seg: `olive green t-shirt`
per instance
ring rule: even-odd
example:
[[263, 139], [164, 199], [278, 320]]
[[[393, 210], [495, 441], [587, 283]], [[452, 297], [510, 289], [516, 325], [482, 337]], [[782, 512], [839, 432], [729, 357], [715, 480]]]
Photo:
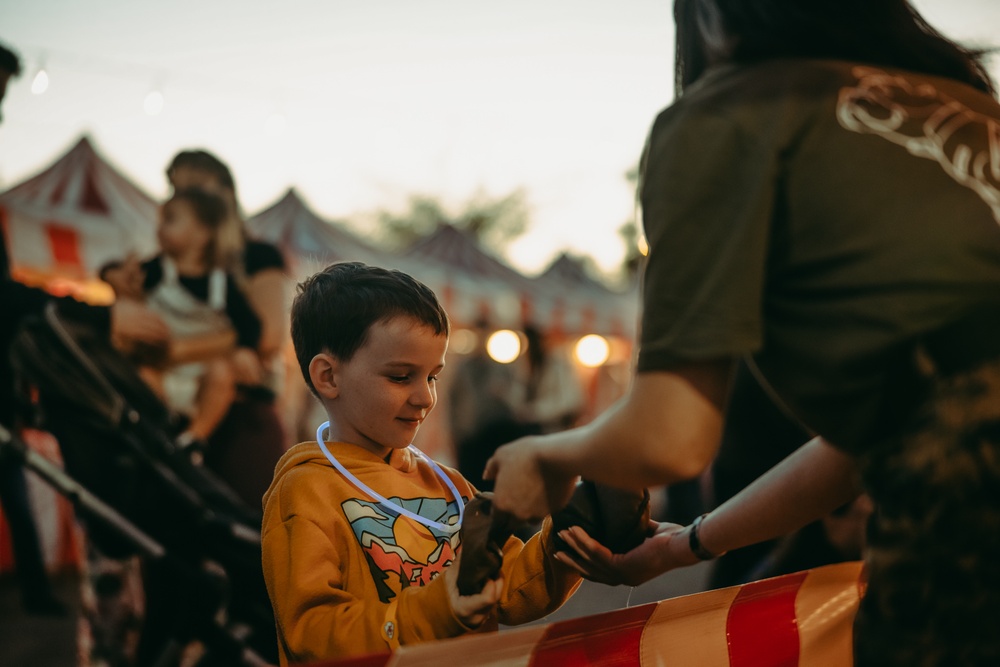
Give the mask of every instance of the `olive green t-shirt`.
[[886, 435], [889, 405], [913, 386], [901, 363], [918, 338], [978, 308], [1000, 308], [1000, 106], [994, 98], [951, 80], [847, 62], [778, 60], [750, 66], [721, 66], [712, 69], [654, 121], [644, 155], [641, 201], [650, 254], [645, 274], [639, 372], [665, 370], [684, 362], [748, 355], [778, 397], [806, 427], [839, 446], [858, 452]]

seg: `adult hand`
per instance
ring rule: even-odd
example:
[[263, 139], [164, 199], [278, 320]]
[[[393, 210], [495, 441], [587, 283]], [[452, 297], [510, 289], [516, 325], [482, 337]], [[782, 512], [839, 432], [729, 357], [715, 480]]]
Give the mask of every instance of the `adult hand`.
[[263, 371], [259, 356], [254, 349], [244, 347], [240, 347], [235, 350], [231, 356], [235, 379], [238, 384], [253, 386], [259, 384], [262, 379]]
[[111, 334], [113, 338], [136, 341], [155, 346], [166, 345], [170, 337], [170, 332], [167, 326], [159, 316], [141, 303], [130, 299], [120, 299], [111, 306]]
[[104, 270], [103, 277], [104, 281], [111, 285], [118, 299], [128, 299], [141, 300], [144, 295], [143, 285], [146, 275], [139, 258], [133, 253], [129, 255], [116, 266]]
[[575, 487], [576, 477], [560, 473], [544, 463], [542, 456], [546, 441], [545, 436], [529, 436], [499, 448], [487, 463], [483, 478], [494, 480], [493, 501], [495, 507], [525, 520], [537, 520], [566, 505]]
[[615, 554], [590, 537], [583, 529], [577, 526], [562, 531], [558, 534], [576, 553], [556, 552], [555, 559], [577, 571], [586, 578], [603, 584], [636, 586], [672, 569], [697, 563], [699, 559], [690, 551], [685, 527], [675, 524], [650, 521], [653, 532], [641, 545], [624, 554]]
[[455, 616], [466, 626], [474, 628], [483, 623], [500, 599], [503, 589], [503, 580], [501, 576], [494, 580], [489, 580], [478, 594], [467, 596], [459, 595], [457, 580], [460, 564], [461, 554], [456, 559], [445, 571], [445, 579], [450, 603]]

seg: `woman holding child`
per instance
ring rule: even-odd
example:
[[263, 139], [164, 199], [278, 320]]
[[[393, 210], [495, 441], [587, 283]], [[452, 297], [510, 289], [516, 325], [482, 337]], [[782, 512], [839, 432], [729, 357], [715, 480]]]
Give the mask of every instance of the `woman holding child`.
[[166, 171], [175, 195], [163, 207], [159, 232], [162, 253], [142, 264], [132, 259], [101, 272], [121, 296], [137, 292], [143, 298], [153, 298], [164, 311], [182, 313], [175, 327], [165, 384], [157, 373], [144, 372], [161, 391], [171, 408], [190, 416], [190, 423], [178, 442], [206, 446], [205, 462], [225, 479], [251, 508], [257, 508], [270, 481], [274, 464], [285, 449], [285, 434], [274, 406], [276, 393], [280, 388], [280, 352], [286, 337], [285, 295], [287, 282], [282, 255], [275, 246], [246, 238], [236, 198], [235, 182], [227, 165], [203, 149], [177, 153]]

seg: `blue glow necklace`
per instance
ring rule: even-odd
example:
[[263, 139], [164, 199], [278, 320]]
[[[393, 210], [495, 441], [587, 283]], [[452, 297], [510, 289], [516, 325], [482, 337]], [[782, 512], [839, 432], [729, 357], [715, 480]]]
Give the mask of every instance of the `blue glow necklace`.
[[405, 516], [427, 527], [435, 529], [450, 535], [460, 530], [464, 516], [464, 504], [461, 496], [454, 484], [437, 463], [427, 456], [412, 444], [408, 445], [408, 449], [412, 451], [416, 456], [428, 463], [433, 470], [452, 493], [458, 508], [458, 521], [453, 525], [434, 521], [421, 516], [391, 501], [379, 494], [362, 482], [336, 459], [329, 450], [322, 437], [323, 431], [329, 428], [330, 422], [326, 421], [319, 426], [316, 433], [316, 439], [319, 446], [330, 463], [358, 489], [373, 499], [384, 509], [396, 514]]

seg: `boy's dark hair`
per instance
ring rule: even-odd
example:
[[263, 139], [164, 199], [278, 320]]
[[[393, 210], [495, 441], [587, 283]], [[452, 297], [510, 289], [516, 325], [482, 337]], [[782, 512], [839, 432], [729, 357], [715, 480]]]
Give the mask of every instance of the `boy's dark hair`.
[[192, 149], [179, 152], [173, 159], [165, 171], [169, 180], [176, 169], [187, 168], [208, 173], [216, 177], [222, 186], [235, 192], [235, 182], [228, 166], [220, 159], [213, 154], [203, 149]]
[[371, 266], [358, 262], [344, 262], [331, 265], [300, 283], [291, 310], [291, 334], [297, 359], [304, 378], [310, 389], [315, 392], [309, 376], [309, 364], [318, 353], [326, 352], [344, 361], [349, 360], [365, 342], [371, 326], [398, 316], [408, 316], [431, 328], [437, 335], [449, 335], [450, 327], [447, 315], [431, 289], [404, 272]]
[[187, 188], [174, 193], [169, 201], [184, 201], [189, 204], [200, 222], [213, 230], [218, 229], [226, 219], [228, 212], [228, 208], [225, 202], [221, 197], [198, 188]]
[[19, 56], [13, 51], [0, 43], [0, 70], [4, 71], [13, 77], [19, 77], [22, 72], [22, 66]]
[[907, 0], [675, 0], [674, 10], [676, 27], [675, 84], [678, 95], [701, 76], [709, 64], [698, 24], [710, 22], [712, 12], [717, 13], [724, 31], [731, 41], [731, 52], [726, 60], [738, 63], [748, 63], [774, 58], [818, 58], [848, 60], [892, 67], [953, 79], [990, 93], [994, 92], [993, 84], [981, 60], [983, 53], [965, 48], [946, 38], [930, 25]]

